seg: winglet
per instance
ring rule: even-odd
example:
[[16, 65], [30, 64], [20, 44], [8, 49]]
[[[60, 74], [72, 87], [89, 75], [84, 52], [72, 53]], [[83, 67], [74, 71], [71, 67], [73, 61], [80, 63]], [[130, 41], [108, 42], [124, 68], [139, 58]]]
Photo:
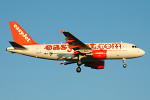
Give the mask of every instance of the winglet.
[[63, 63], [59, 61], [60, 65], [64, 64]]
[[61, 33], [66, 32], [64, 31], [60, 29]]

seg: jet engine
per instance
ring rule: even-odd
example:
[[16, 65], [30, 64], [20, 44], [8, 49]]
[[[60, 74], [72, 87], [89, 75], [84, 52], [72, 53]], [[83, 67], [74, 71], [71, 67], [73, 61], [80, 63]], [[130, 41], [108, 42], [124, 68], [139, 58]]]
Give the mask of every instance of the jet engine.
[[93, 69], [104, 69], [104, 61], [94, 61], [96, 62], [86, 63], [85, 66], [90, 67]]
[[93, 50], [93, 58], [102, 59], [106, 59], [106, 50]]

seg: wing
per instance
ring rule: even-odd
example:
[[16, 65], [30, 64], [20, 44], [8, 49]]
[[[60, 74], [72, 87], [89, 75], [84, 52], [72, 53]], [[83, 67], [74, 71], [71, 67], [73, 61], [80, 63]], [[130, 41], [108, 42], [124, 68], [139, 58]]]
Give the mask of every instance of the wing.
[[[66, 42], [64, 42], [69, 44], [71, 49], [78, 50], [93, 50], [91, 48], [81, 41], [74, 36], [70, 33], [62, 30], [60, 30], [62, 34], [63, 33], [66, 37], [65, 41], [66, 39]], [[76, 53], [78, 53], [77, 51]]]

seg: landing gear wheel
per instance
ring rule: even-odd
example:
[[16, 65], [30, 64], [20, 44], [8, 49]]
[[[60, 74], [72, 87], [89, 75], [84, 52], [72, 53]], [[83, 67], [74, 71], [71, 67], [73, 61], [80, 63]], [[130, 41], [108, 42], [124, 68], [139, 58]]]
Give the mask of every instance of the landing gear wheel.
[[126, 68], [127, 66], [125, 63], [125, 58], [122, 59], [123, 63], [123, 67]]
[[82, 62], [79, 60], [77, 63], [78, 66], [82, 65]]
[[128, 66], [125, 64], [122, 66], [125, 68]]
[[77, 67], [76, 70], [79, 74], [81, 72], [81, 68], [79, 67]]

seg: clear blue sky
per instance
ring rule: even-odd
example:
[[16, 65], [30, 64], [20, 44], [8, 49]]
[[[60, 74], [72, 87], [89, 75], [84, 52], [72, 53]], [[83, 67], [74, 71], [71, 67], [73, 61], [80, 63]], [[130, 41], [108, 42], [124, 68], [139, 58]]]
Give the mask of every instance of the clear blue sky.
[[[150, 52], [150, 0], [46, 0], [1, 0], [0, 3], [0, 100], [150, 100], [150, 58], [149, 60]], [[45, 43], [58, 43], [65, 42], [65, 37], [60, 33], [59, 28], [70, 32], [82, 41], [86, 43], [95, 42], [95, 43], [108, 42], [117, 42], [124, 41], [122, 42], [132, 43], [145, 50], [146, 54], [145, 56], [138, 58], [126, 60], [127, 68], [123, 68], [122, 60], [109, 60], [105, 61], [105, 68], [102, 70], [96, 70], [82, 66], [82, 71], [80, 74], [76, 73], [76, 64], [65, 66], [60, 66], [58, 61], [46, 60], [13, 54], [5, 51], [6, 47], [12, 46], [7, 42], [13, 40], [9, 26], [8, 21], [17, 21], [35, 41], [42, 44]]]

